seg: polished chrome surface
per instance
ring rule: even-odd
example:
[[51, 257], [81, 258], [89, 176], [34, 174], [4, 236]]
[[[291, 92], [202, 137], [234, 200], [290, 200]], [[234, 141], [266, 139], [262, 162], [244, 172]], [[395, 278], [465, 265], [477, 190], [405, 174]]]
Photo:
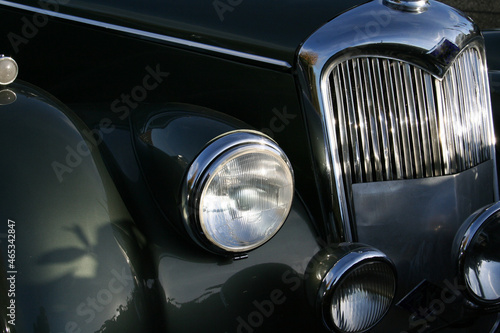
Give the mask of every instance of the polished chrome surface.
[[[238, 152], [242, 149], [252, 149], [260, 147], [279, 157], [288, 168], [292, 183], [290, 206], [292, 201], [293, 193], [293, 170], [287, 157], [278, 145], [271, 139], [256, 131], [245, 130], [247, 131], [232, 131], [213, 139], [195, 159], [191, 165], [185, 178], [181, 195], [181, 208], [184, 224], [188, 233], [196, 243], [208, 250], [216, 253], [227, 252], [236, 252], [247, 251], [263, 244], [265, 242], [260, 242], [256, 245], [238, 248], [222, 247], [216, 245], [210, 237], [204, 232], [200, 215], [198, 211], [202, 192], [204, 187], [215, 173], [220, 158]], [[283, 219], [279, 226], [270, 237], [265, 238], [267, 242], [279, 229], [286, 219]]]
[[370, 262], [361, 264], [350, 272], [337, 287], [332, 297], [330, 313], [333, 319], [334, 324], [341, 332], [350, 333], [364, 332], [370, 329], [378, 323], [387, 312], [391, 305], [395, 294], [395, 276], [393, 267], [381, 262]]
[[[397, 10], [385, 4], [384, 0], [375, 0], [350, 10], [331, 21], [312, 35], [299, 51], [299, 67], [303, 74], [303, 85], [310, 88], [308, 104], [315, 110], [306, 114], [310, 124], [322, 123], [324, 132], [315, 131], [318, 144], [313, 144], [313, 152], [320, 160], [317, 169], [322, 195], [331, 200], [325, 208], [330, 219], [327, 223], [339, 241], [357, 240], [352, 197], [352, 183], [437, 176], [458, 172], [474, 165], [489, 155], [494, 162], [492, 139], [492, 121], [487, 119], [484, 128], [460, 118], [470, 105], [484, 109], [489, 108], [488, 89], [484, 76], [485, 64], [483, 41], [478, 28], [464, 14], [433, 0], [426, 10], [418, 14]], [[457, 96], [464, 92], [469, 95], [462, 107]], [[467, 130], [457, 128], [447, 132], [456, 123]], [[476, 111], [474, 116], [492, 117]], [[480, 98], [480, 91], [486, 95]], [[472, 118], [467, 112], [463, 115]]]
[[469, 295], [471, 296], [472, 300], [484, 305], [500, 304], [500, 254], [498, 250], [500, 247], [500, 202], [497, 202], [482, 209], [474, 214], [464, 223], [465, 231], [462, 229], [457, 233], [456, 244], [458, 248], [457, 254], [459, 274], [465, 283]]
[[[457, 231], [465, 220], [476, 210], [494, 201], [495, 193], [492, 185], [494, 181], [493, 168], [494, 162], [490, 160], [459, 174], [438, 177], [353, 184], [353, 201], [359, 241], [374, 246], [393, 260], [398, 270], [398, 289], [396, 299], [401, 299], [410, 292], [423, 280], [446, 287], [452, 285], [462, 290], [463, 284], [457, 281], [457, 259], [452, 257], [452, 248]], [[375, 332], [402, 332], [410, 329], [408, 320], [410, 313], [398, 307], [394, 307], [388, 314], [387, 318]], [[429, 302], [422, 306], [429, 306]]]
[[0, 0], [0, 5], [25, 10], [31, 12], [58, 18], [70, 21], [107, 29], [136, 36], [141, 38], [145, 38], [160, 42], [165, 42], [170, 44], [222, 54], [234, 57], [268, 64], [288, 69], [292, 67], [288, 62], [280, 60], [233, 50], [207, 44], [192, 41], [165, 35], [127, 27], [94, 20], [39, 8], [11, 2]]
[[396, 261], [404, 262], [403, 266], [398, 268], [398, 272], [401, 276], [400, 284], [402, 292], [407, 292], [421, 281], [423, 275], [427, 280], [439, 282], [441, 274], [453, 275], [456, 262], [450, 263], [450, 252], [456, 232], [465, 220], [476, 210], [494, 201], [494, 191], [490, 185], [494, 179], [491, 170], [494, 161], [488, 161], [476, 167], [456, 175], [374, 183], [353, 184], [353, 194], [359, 238], [360, 242], [367, 243], [381, 250]]
[[0, 85], [7, 85], [13, 82], [14, 82], [17, 77], [18, 73], [18, 66], [14, 59], [10, 57], [7, 57], [3, 55], [0, 55]]
[[332, 135], [341, 137], [340, 160], [347, 184], [387, 180], [411, 179], [447, 175], [465, 171], [493, 157], [494, 135], [491, 129], [492, 122], [486, 71], [479, 51], [474, 46], [462, 51], [442, 80], [417, 67], [399, 60], [365, 56], [346, 60], [332, 67], [326, 85], [331, 88], [323, 94], [331, 93], [332, 105], [327, 106], [335, 122]]
[[429, 1], [427, 0], [384, 0], [385, 4], [399, 10], [414, 12], [421, 12], [427, 9], [430, 5]]
[[[332, 252], [320, 265], [327, 265], [327, 261], [334, 261], [329, 263], [331, 267], [321, 281], [317, 295], [317, 304], [322, 314], [323, 320], [330, 330], [345, 332], [363, 332], [377, 324], [387, 312], [395, 294], [396, 286], [396, 275], [393, 263], [385, 254], [376, 249], [360, 244], [348, 244], [331, 250]], [[353, 289], [346, 287], [354, 281], [349, 281], [349, 277], [356, 279], [356, 272], [362, 272], [366, 270], [367, 265], [375, 265], [371, 269], [379, 272], [378, 279], [371, 279]], [[346, 304], [353, 296], [349, 292], [365, 294], [365, 298]], [[363, 293], [366, 287], [371, 291], [367, 294]], [[387, 281], [381, 276], [385, 274], [389, 277]], [[351, 314], [343, 317], [338, 314]], [[338, 298], [339, 294], [345, 296]], [[371, 303], [366, 299], [372, 299]]]

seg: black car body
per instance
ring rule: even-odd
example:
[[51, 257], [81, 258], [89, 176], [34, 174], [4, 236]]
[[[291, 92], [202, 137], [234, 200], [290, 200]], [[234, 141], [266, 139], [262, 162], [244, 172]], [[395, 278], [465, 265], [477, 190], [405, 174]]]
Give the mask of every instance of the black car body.
[[[436, 1], [384, 0], [266, 2], [237, 0], [193, 1], [23, 1], [0, 1], [1, 18], [0, 73], [20, 69], [16, 81], [6, 80], [0, 94], [2, 200], [0, 208], [2, 271], [0, 306], [3, 332], [329, 332], [496, 332], [500, 323], [499, 212], [495, 146], [484, 38], [478, 27], [463, 13]], [[497, 32], [485, 33], [489, 47], [499, 37]], [[492, 92], [499, 81], [492, 71]]]

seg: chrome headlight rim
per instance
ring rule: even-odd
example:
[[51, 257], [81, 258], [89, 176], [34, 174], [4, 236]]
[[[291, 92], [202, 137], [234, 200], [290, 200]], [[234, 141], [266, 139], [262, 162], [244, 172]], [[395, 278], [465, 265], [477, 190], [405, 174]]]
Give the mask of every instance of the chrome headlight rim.
[[[286, 155], [276, 142], [261, 132], [250, 130], [238, 130], [225, 133], [211, 140], [194, 160], [189, 168], [183, 184], [181, 196], [181, 207], [183, 223], [190, 237], [201, 247], [213, 253], [223, 255], [232, 255], [249, 252], [261, 246], [272, 238], [280, 229], [286, 220], [291, 208], [294, 190], [294, 176], [292, 166]], [[224, 162], [230, 158], [234, 159], [236, 155], [243, 155], [253, 151], [265, 154], [271, 154], [280, 159], [290, 174], [291, 184], [291, 194], [285, 216], [277, 228], [265, 240], [246, 246], [232, 248], [217, 243], [208, 233], [199, 210], [206, 186], [217, 173], [218, 169], [224, 166]]]
[[479, 296], [472, 288], [467, 280], [466, 265], [468, 257], [472, 255], [473, 247], [475, 243], [477, 235], [494, 219], [500, 219], [500, 201], [491, 204], [478, 210], [467, 219], [457, 233], [458, 238], [455, 241], [455, 248], [459, 248], [453, 251], [457, 259], [458, 275], [458, 279], [461, 285], [465, 287], [465, 295], [468, 300], [480, 306], [488, 307], [500, 305], [500, 295], [498, 298], [490, 300]]
[[343, 333], [348, 332], [338, 327], [332, 316], [332, 301], [337, 289], [343, 285], [343, 282], [349, 278], [353, 272], [368, 264], [373, 264], [377, 263], [386, 265], [391, 270], [393, 278], [392, 291], [392, 298], [389, 304], [376, 320], [365, 328], [355, 332], [358, 333], [367, 332], [378, 324], [386, 315], [393, 303], [397, 285], [397, 272], [394, 264], [390, 258], [382, 252], [376, 249], [366, 245], [353, 243], [342, 243], [338, 250], [345, 251], [343, 255], [338, 255], [333, 256], [336, 261], [323, 277], [317, 295], [317, 299], [316, 306], [321, 315], [322, 320], [324, 324], [330, 331]]

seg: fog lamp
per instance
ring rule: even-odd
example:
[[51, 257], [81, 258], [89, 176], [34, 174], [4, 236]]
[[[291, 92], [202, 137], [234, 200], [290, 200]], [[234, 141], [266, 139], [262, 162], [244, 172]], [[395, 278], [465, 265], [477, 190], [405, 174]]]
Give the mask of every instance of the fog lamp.
[[456, 243], [458, 246], [458, 261], [459, 277], [466, 287], [468, 297], [473, 301], [481, 305], [493, 305], [500, 304], [500, 201], [478, 211], [469, 217], [457, 234]]
[[275, 142], [257, 132], [247, 131], [245, 132], [232, 132], [217, 139], [207, 146], [191, 165], [186, 178], [183, 196], [184, 221], [188, 232], [197, 243], [215, 253], [242, 252], [252, 250], [268, 241], [281, 227], [289, 213], [293, 197], [293, 173], [290, 163], [285, 155]]
[[308, 270], [312, 272], [308, 285], [308, 292], [317, 290], [315, 298], [315, 306], [327, 328], [331, 331], [349, 333], [364, 332], [374, 327], [385, 315], [389, 309], [395, 296], [396, 286], [396, 273], [394, 265], [386, 255], [375, 249], [361, 244], [344, 244], [337, 247], [328, 248], [319, 253], [313, 260]]
[[16, 62], [12, 58], [3, 56], [4, 55], [0, 55], [0, 85], [7, 85], [11, 83], [16, 79], [18, 72], [18, 67]]

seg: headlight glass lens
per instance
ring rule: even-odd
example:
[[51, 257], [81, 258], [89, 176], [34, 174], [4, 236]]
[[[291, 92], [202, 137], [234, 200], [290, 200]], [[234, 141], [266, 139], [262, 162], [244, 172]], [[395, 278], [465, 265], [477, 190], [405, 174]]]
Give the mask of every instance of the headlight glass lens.
[[480, 299], [487, 302], [500, 302], [500, 213], [496, 213], [489, 221], [486, 221], [473, 237], [469, 249], [465, 258], [464, 268], [465, 280], [470, 290]]
[[223, 155], [216, 161], [210, 176], [204, 186], [200, 200], [199, 214], [201, 227], [206, 237], [213, 243], [225, 250], [234, 252], [245, 251], [259, 246], [265, 242], [277, 232], [285, 220], [289, 212], [293, 196], [293, 177], [288, 164], [281, 156], [271, 149], [265, 146], [254, 145], [250, 147], [243, 146]]
[[331, 313], [334, 324], [341, 332], [363, 332], [374, 326], [385, 314], [388, 310], [391, 304], [395, 294], [395, 276], [393, 271], [388, 264], [381, 262], [371, 262], [360, 265], [348, 274], [340, 283], [333, 294], [331, 302]]

